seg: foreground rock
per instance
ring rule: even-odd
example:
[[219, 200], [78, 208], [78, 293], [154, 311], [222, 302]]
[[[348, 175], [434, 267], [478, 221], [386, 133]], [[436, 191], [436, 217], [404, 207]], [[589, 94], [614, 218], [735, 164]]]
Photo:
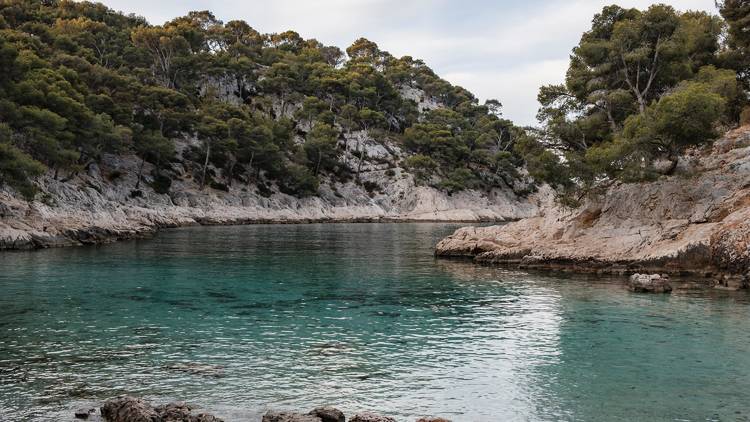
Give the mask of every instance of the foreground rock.
[[324, 406], [312, 410], [309, 414], [320, 418], [322, 422], [345, 422], [345, 416], [343, 412], [336, 408], [331, 406]]
[[728, 133], [726, 138], [716, 143], [713, 150], [680, 159], [677, 174], [651, 183], [613, 185], [600, 199], [592, 200], [575, 210], [563, 209], [555, 205], [550, 196], [539, 215], [503, 226], [461, 228], [436, 246], [436, 255], [443, 257], [472, 257], [476, 262], [508, 265], [529, 269], [556, 269], [610, 273], [685, 273], [714, 280], [721, 274], [722, 284], [740, 287], [747, 284], [746, 275], [750, 269], [750, 147], [740, 140], [750, 137], [750, 126]]
[[397, 422], [394, 418], [389, 417], [380, 415], [376, 413], [370, 412], [364, 412], [362, 413], [357, 413], [354, 417], [350, 419], [350, 422]]
[[289, 412], [284, 412], [268, 411], [262, 418], [262, 422], [320, 422], [323, 420], [319, 417], [311, 414], [304, 414]]
[[93, 408], [84, 408], [82, 409], [76, 410], [74, 413], [75, 418], [80, 419], [88, 419], [90, 416], [95, 415], [97, 409]]
[[629, 279], [628, 286], [629, 290], [639, 293], [668, 293], [673, 290], [671, 285], [669, 282], [669, 277], [656, 274], [652, 275], [642, 274], [632, 274]]
[[103, 418], [109, 422], [224, 422], [212, 415], [204, 414], [192, 415], [190, 406], [183, 402], [172, 403], [154, 408], [149, 403], [142, 399], [129, 396], [122, 396], [106, 401], [100, 410]]

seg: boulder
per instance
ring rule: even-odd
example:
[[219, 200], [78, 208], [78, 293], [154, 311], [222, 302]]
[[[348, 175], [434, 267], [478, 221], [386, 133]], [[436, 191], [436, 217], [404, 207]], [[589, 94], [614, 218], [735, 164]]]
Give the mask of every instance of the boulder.
[[153, 408], [149, 403], [142, 399], [129, 396], [120, 396], [113, 399], [107, 400], [101, 408], [102, 417], [109, 422], [224, 422], [220, 419], [210, 414], [205, 414], [191, 415], [192, 408], [187, 404], [183, 402], [175, 402]]
[[450, 420], [438, 417], [424, 417], [419, 419], [415, 422], [452, 422]]
[[164, 422], [181, 422], [190, 420], [191, 414], [191, 408], [184, 402], [176, 402], [156, 407], [155, 410]]
[[315, 415], [310, 414], [306, 415], [298, 413], [290, 412], [283, 412], [269, 411], [264, 414], [262, 418], [262, 422], [322, 422], [321, 418]]
[[350, 419], [350, 422], [397, 422], [394, 418], [389, 417], [370, 412], [364, 412], [362, 413], [357, 413], [354, 417]]
[[628, 283], [628, 287], [630, 291], [642, 293], [668, 293], [672, 291], [672, 287], [669, 281], [669, 277], [665, 275], [664, 276], [656, 274], [648, 275], [650, 274], [634, 274], [630, 276]]
[[160, 422], [161, 418], [154, 408], [147, 402], [142, 399], [129, 396], [120, 396], [113, 399], [107, 400], [101, 408], [101, 416], [109, 422]]
[[82, 408], [84, 409], [80, 409], [76, 410], [74, 414], [75, 418], [80, 419], [88, 419], [90, 415], [94, 414], [97, 410], [94, 408]]
[[331, 406], [324, 406], [313, 409], [309, 414], [320, 418], [322, 422], [345, 422], [345, 416], [343, 412], [336, 408]]
[[202, 413], [195, 416], [191, 416], [190, 422], [223, 422], [223, 420], [212, 415]]

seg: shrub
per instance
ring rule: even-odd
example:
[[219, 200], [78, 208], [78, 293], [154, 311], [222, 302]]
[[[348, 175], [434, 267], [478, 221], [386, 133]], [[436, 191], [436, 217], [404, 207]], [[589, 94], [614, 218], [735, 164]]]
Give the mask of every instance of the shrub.
[[168, 194], [171, 186], [172, 181], [171, 178], [161, 173], [154, 174], [153, 182], [150, 184], [156, 193], [161, 194]]

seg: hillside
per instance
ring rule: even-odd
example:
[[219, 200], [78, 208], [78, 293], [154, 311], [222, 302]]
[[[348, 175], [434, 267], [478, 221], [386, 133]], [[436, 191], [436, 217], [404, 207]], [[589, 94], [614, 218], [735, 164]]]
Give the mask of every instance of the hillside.
[[520, 168], [523, 162], [513, 146], [528, 134], [501, 116], [501, 104], [493, 99], [481, 104], [471, 93], [440, 78], [419, 59], [394, 57], [367, 39], [358, 39], [344, 51], [290, 31], [262, 35], [244, 21], [221, 22], [208, 11], [193, 12], [156, 27], [137, 16], [125, 16], [93, 2], [9, 0], [0, 4], [0, 69], [7, 77], [0, 81], [0, 173], [2, 197], [0, 248], [23, 248], [98, 241], [131, 236], [163, 226], [273, 221], [396, 220], [458, 220], [467, 221], [515, 219], [535, 213], [534, 186]]

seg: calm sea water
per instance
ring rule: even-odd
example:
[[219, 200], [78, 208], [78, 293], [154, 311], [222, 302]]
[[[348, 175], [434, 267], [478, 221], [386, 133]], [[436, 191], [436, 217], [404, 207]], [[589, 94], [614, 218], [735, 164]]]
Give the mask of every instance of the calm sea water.
[[632, 294], [623, 289], [622, 280], [531, 274], [479, 267], [464, 262], [434, 260], [432, 246], [457, 226], [441, 224], [333, 224], [187, 228], [162, 232], [156, 238], [104, 246], [0, 254], [0, 420], [70, 420], [74, 409], [124, 392], [144, 396], [158, 403], [182, 398], [229, 420], [256, 420], [266, 408], [304, 410], [329, 402], [348, 412], [372, 409], [410, 422], [422, 415], [440, 415], [458, 421], [663, 421], [750, 420], [750, 299], [746, 293], [695, 291], [662, 296]]

